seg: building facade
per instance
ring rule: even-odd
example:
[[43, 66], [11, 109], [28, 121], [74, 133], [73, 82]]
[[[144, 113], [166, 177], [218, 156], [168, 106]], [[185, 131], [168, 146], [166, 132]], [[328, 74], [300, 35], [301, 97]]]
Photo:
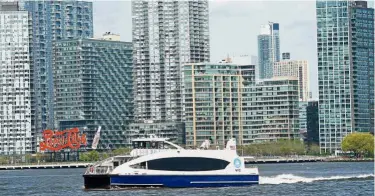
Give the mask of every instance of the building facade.
[[53, 93], [52, 45], [54, 41], [66, 39], [81, 38], [89, 38], [93, 37], [93, 11], [92, 2], [78, 1], [44, 1], [38, 0], [34, 1], [26, 0], [21, 0], [23, 9], [31, 13], [33, 34], [32, 47], [32, 57], [34, 68], [33, 78], [34, 82], [35, 104], [35, 123], [37, 132], [39, 133], [48, 128], [54, 128]]
[[317, 24], [318, 75], [319, 87], [319, 121], [320, 147], [322, 152], [332, 153], [336, 150], [340, 150], [342, 140], [346, 135], [356, 131], [362, 132], [367, 131], [373, 132], [374, 126], [374, 9], [367, 7], [367, 1], [333, 1], [319, 0], [316, 2]]
[[[156, 1], [136, 0], [132, 1], [133, 31], [133, 57], [134, 71], [135, 123], [133, 127], [153, 127], [148, 131], [163, 135], [165, 129], [163, 124], [168, 125], [175, 122], [176, 127], [183, 127], [184, 114], [183, 73], [183, 66], [185, 63], [208, 62], [210, 58], [209, 45], [209, 30], [208, 1]], [[175, 129], [176, 135], [181, 135], [182, 130]], [[140, 125], [143, 123], [148, 124], [147, 126]], [[138, 130], [131, 130], [132, 133]]]
[[307, 137], [306, 139], [308, 143], [312, 143], [317, 144], [319, 143], [319, 113], [318, 106], [319, 102], [317, 101], [309, 101], [306, 110], [307, 128]]
[[223, 146], [229, 138], [235, 137], [239, 145], [244, 145], [254, 143], [259, 143], [269, 141], [275, 141], [279, 139], [300, 139], [299, 112], [298, 81], [296, 77], [281, 77], [265, 80], [259, 83], [255, 82], [255, 65], [241, 65], [226, 63], [199, 63], [185, 65], [185, 85], [186, 141], [186, 145], [192, 147], [196, 147], [206, 140], [210, 140], [215, 146]]
[[259, 75], [258, 58], [257, 56], [253, 55], [232, 55], [234, 56], [229, 56], [221, 61], [221, 63], [231, 63], [239, 65], [255, 65], [255, 81], [258, 82], [260, 77]]
[[291, 59], [290, 54], [289, 52], [284, 52], [286, 53], [282, 53], [282, 60], [290, 60]]
[[185, 106], [186, 120], [185, 124], [186, 130], [186, 145], [192, 147], [196, 147], [206, 140], [210, 140], [214, 145], [224, 147], [227, 141], [232, 138], [237, 138], [237, 142], [241, 145], [243, 140], [242, 111], [242, 90], [245, 85], [255, 84], [254, 75], [254, 65], [241, 65], [225, 63], [209, 64], [211, 63], [199, 63], [197, 64], [189, 64], [185, 65], [184, 77], [185, 83]]
[[304, 101], [300, 101], [299, 104], [299, 127], [300, 137], [303, 141], [307, 140], [307, 120], [308, 122], [307, 116], [307, 112], [308, 102]]
[[32, 119], [32, 63], [30, 57], [30, 44], [32, 39], [31, 22], [28, 12], [19, 10], [18, 3], [2, 2], [0, 4], [0, 94], [0, 155], [5, 154], [18, 154], [33, 153], [35, 143], [33, 140], [34, 129]]
[[244, 117], [243, 123], [244, 129], [244, 144], [251, 143], [259, 143], [269, 141], [275, 141], [279, 139], [300, 139], [299, 126], [299, 109], [298, 86], [298, 79], [295, 77], [277, 77], [279, 78], [268, 79], [261, 82], [256, 85], [245, 88], [242, 96], [243, 100], [242, 114]]
[[273, 68], [273, 73], [275, 77], [284, 76], [293, 76], [298, 78], [299, 82], [299, 96], [300, 100], [305, 102], [310, 98], [309, 87], [309, 73], [308, 62], [305, 60], [283, 60], [279, 62], [275, 62]]
[[54, 60], [53, 64], [54, 76], [55, 119], [56, 127], [62, 130], [75, 127], [80, 128], [87, 136], [87, 143], [91, 146], [93, 138], [99, 126], [101, 126], [101, 135], [98, 149], [108, 149], [117, 148], [125, 145], [125, 130], [130, 123], [133, 117], [133, 93], [132, 89], [133, 85], [132, 68], [132, 43], [109, 40], [87, 39], [68, 39], [54, 42], [53, 53]]
[[273, 77], [273, 66], [274, 62], [276, 62], [280, 61], [280, 45], [279, 28], [279, 24], [277, 23], [269, 22], [269, 24], [261, 26], [261, 31], [259, 36], [258, 34], [258, 54], [259, 74], [260, 80], [265, 79], [269, 79]]

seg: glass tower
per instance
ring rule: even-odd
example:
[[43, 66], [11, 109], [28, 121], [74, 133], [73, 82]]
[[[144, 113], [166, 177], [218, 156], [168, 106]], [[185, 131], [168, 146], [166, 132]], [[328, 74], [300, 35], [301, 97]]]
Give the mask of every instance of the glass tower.
[[279, 28], [279, 24], [277, 23], [269, 22], [269, 24], [261, 26], [261, 32], [259, 36], [258, 34], [258, 57], [259, 65], [258, 63], [259, 71], [259, 77], [261, 80], [264, 79], [269, 79], [273, 77], [273, 64], [276, 62], [280, 61], [280, 47]]
[[319, 89], [319, 121], [320, 147], [322, 152], [328, 152], [332, 153], [341, 148], [341, 140], [348, 134], [355, 131], [369, 131], [373, 132], [374, 110], [374, 9], [367, 8], [367, 1], [353, 1], [349, 0], [341, 1], [333, 1], [319, 0], [316, 2], [317, 22], [318, 73]]
[[54, 128], [53, 95], [52, 53], [52, 43], [57, 40], [79, 38], [86, 38], [93, 37], [93, 10], [91, 2], [70, 0], [72, 1], [43, 1], [37, 0], [35, 1], [21, 0], [24, 10], [28, 11], [31, 15], [32, 21], [33, 36], [32, 45], [32, 58], [34, 66], [34, 71], [33, 76], [34, 82], [35, 104], [35, 122], [37, 133], [48, 128]]
[[[165, 134], [158, 131], [163, 129], [167, 132], [174, 127], [172, 124], [177, 122], [176, 127], [182, 127], [179, 124], [183, 122], [184, 117], [183, 90], [183, 66], [185, 63], [208, 62], [210, 57], [209, 46], [209, 33], [208, 24], [209, 20], [208, 11], [208, 1], [158, 1], [134, 0], [132, 3], [134, 57], [133, 59], [135, 80], [134, 85], [135, 107], [135, 123], [142, 123], [133, 125], [135, 132], [145, 128], [159, 135]], [[151, 126], [143, 126], [143, 122]], [[145, 130], [144, 134], [151, 133]]]
[[32, 37], [30, 26], [31, 21], [28, 12], [24, 11], [19, 11], [17, 3], [11, 2], [0, 2], [0, 91], [0, 154], [19, 154], [32, 153], [34, 149], [33, 135], [32, 108], [32, 64], [30, 58], [30, 45]]
[[54, 76], [55, 120], [56, 126], [63, 130], [70, 128], [77, 127], [87, 134], [88, 144], [92, 144], [93, 138], [99, 126], [101, 126], [101, 135], [99, 145], [99, 149], [116, 148], [124, 145], [124, 132], [133, 117], [133, 93], [132, 89], [133, 85], [132, 70], [132, 43], [113, 40], [81, 39], [70, 39], [55, 42], [53, 52], [54, 60], [53, 64]]

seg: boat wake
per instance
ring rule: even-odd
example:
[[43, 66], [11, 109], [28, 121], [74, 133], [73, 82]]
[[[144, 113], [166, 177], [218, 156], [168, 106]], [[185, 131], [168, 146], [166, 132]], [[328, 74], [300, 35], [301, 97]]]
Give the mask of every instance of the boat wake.
[[265, 177], [267, 176], [260, 176], [259, 179], [259, 184], [282, 184], [303, 183], [308, 183], [316, 181], [321, 181], [338, 180], [353, 179], [357, 179], [374, 178], [374, 174], [353, 175], [345, 176], [340, 176], [320, 177], [308, 177], [298, 176], [291, 174], [281, 174], [281, 175]]

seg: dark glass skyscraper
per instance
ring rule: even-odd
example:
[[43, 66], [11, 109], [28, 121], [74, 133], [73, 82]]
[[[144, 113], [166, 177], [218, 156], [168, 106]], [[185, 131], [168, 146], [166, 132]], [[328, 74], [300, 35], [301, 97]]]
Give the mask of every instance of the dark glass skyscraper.
[[374, 126], [374, 16], [374, 9], [367, 7], [367, 2], [363, 1], [354, 1], [350, 0], [340, 1], [317, 0], [316, 4], [317, 20], [318, 75], [319, 87], [319, 122], [320, 146], [322, 152], [333, 152], [341, 147], [341, 140], [348, 134], [355, 131], [363, 132], [368, 131], [373, 132]]
[[26, 0], [21, 0], [21, 4], [24, 10], [29, 11], [32, 19], [32, 31], [33, 35], [32, 46], [32, 57], [34, 69], [33, 76], [34, 83], [35, 109], [35, 124], [37, 133], [48, 128], [54, 128], [53, 94], [52, 53], [52, 43], [57, 40], [79, 38], [88, 38], [93, 37], [93, 11], [92, 2], [78, 1], [74, 0], [68, 1], [44, 1], [38, 0], [34, 1]]
[[319, 142], [319, 120], [318, 115], [319, 117], [318, 108], [318, 101], [309, 101], [306, 109], [307, 129], [307, 141], [309, 144], [314, 143], [318, 144]]

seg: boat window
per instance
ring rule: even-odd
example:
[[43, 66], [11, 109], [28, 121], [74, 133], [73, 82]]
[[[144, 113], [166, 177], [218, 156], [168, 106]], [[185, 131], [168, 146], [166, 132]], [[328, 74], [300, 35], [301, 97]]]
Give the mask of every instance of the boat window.
[[172, 158], [165, 158], [153, 160], [148, 161], [147, 163], [148, 169], [153, 170], [179, 171], [203, 171], [218, 170], [225, 169], [229, 162], [224, 160], [211, 158], [193, 157], [174, 157]]
[[131, 168], [138, 169], [147, 169], [146, 166], [146, 162], [142, 162], [142, 163], [135, 164], [130, 166]]
[[139, 142], [133, 142], [133, 149], [135, 149], [139, 148]]

